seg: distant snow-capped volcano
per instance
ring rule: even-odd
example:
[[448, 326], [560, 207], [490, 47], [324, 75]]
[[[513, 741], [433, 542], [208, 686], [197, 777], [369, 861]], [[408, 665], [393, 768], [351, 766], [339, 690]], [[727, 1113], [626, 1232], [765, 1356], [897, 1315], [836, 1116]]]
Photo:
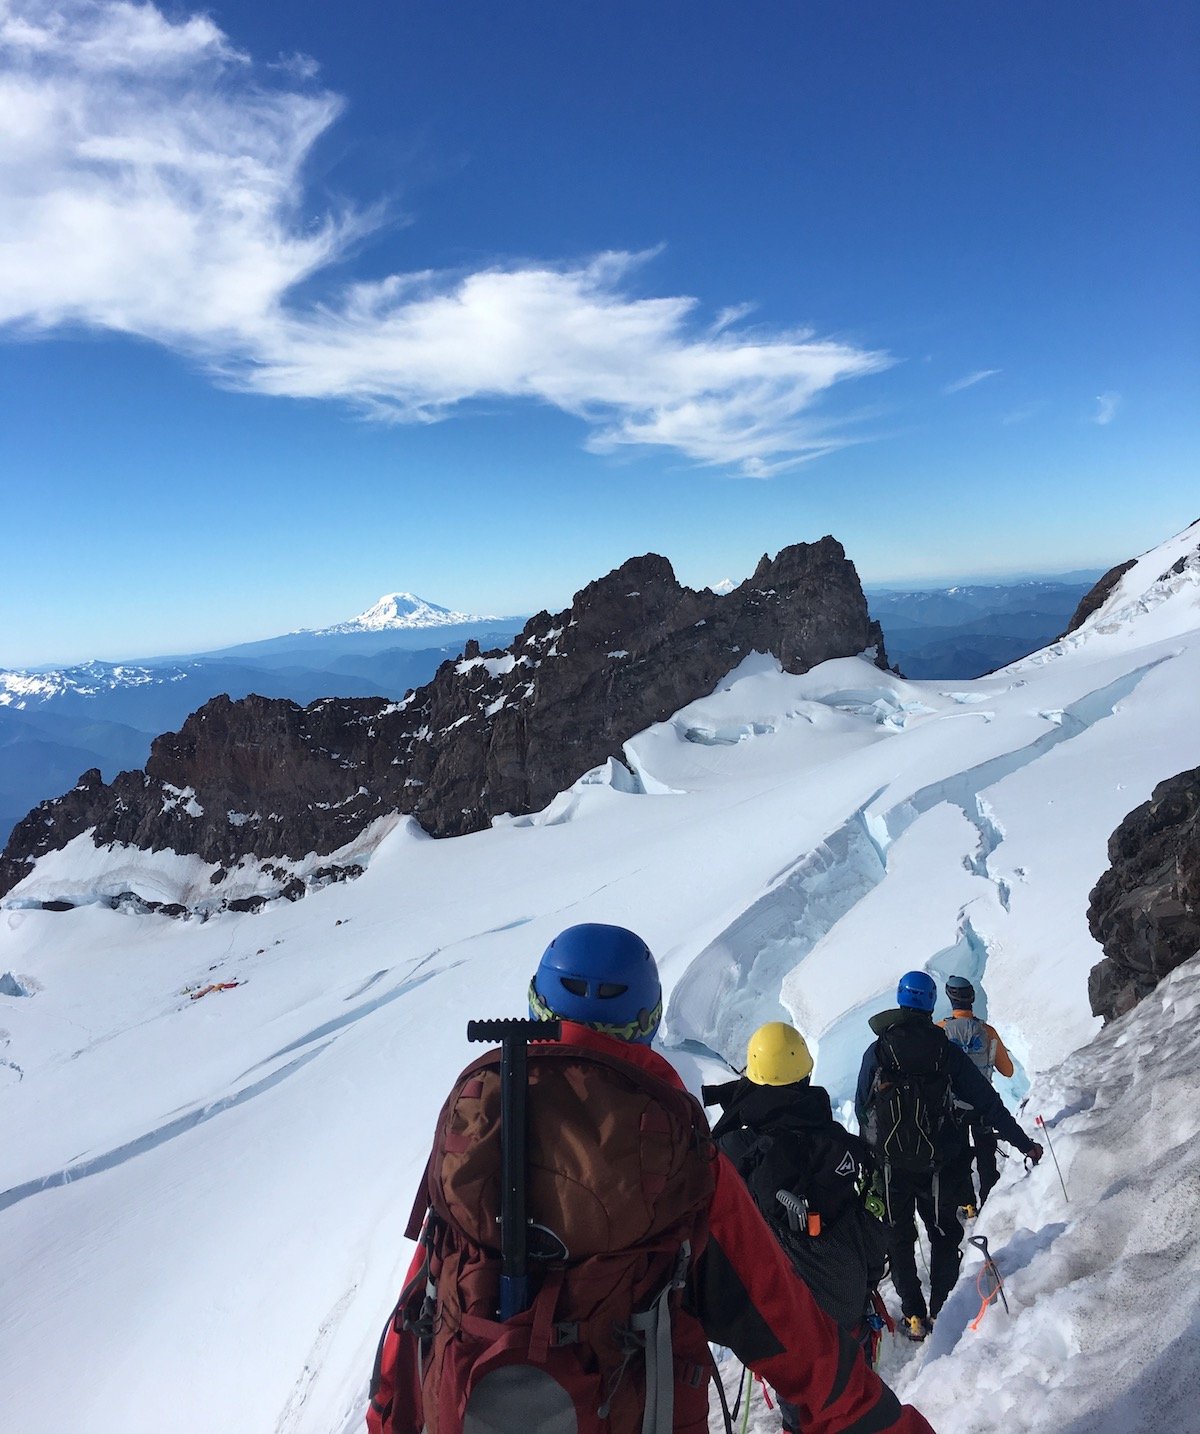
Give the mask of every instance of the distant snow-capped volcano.
[[498, 620], [497, 615], [480, 615], [457, 612], [427, 601], [409, 592], [395, 592], [381, 597], [372, 607], [348, 621], [312, 631], [317, 635], [322, 635], [382, 631], [392, 629], [421, 629]]

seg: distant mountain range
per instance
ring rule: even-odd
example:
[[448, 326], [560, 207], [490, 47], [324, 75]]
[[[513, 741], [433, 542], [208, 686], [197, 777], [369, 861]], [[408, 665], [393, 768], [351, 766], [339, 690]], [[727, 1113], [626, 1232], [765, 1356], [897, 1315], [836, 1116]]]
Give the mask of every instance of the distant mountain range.
[[1066, 630], [1079, 604], [1102, 574], [1100, 570], [1008, 584], [966, 584], [931, 590], [905, 591], [866, 589], [870, 612], [884, 630], [888, 656], [908, 678], [962, 680], [984, 675], [1051, 643]]
[[457, 657], [472, 637], [486, 647], [507, 646], [526, 618], [475, 616], [436, 605], [407, 592], [386, 594], [368, 610], [345, 622], [198, 654], [166, 656], [121, 663], [93, 661], [60, 669], [0, 670], [0, 847], [14, 824], [37, 803], [70, 787], [81, 773], [95, 766], [110, 780], [120, 771], [143, 767], [155, 735], [178, 729], [192, 711], [218, 694], [290, 698], [303, 706], [321, 697], [379, 696], [396, 699], [430, 679], [442, 662]]
[[[180, 728], [187, 716], [216, 695], [288, 698], [303, 706], [322, 697], [381, 697], [397, 700], [430, 680], [442, 662], [459, 656], [471, 638], [484, 650], [507, 647], [526, 620], [524, 616], [470, 615], [401, 591], [384, 595], [373, 605], [348, 621], [196, 654], [177, 654], [121, 663], [93, 661], [61, 669], [0, 670], [0, 848], [16, 823], [36, 804], [69, 788], [83, 771], [98, 767], [106, 781], [145, 764], [154, 736]], [[931, 590], [866, 589], [870, 612], [883, 628], [888, 656], [908, 678], [959, 680], [981, 675], [1048, 644], [1065, 630], [1075, 609], [1099, 572], [1003, 585], [967, 584]], [[711, 587], [719, 595], [734, 586], [727, 580]]]

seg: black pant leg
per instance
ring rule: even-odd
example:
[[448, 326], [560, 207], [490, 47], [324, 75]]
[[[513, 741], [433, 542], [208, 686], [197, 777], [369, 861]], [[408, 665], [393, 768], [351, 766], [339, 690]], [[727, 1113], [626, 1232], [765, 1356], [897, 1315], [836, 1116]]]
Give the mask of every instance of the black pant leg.
[[919, 1186], [915, 1177], [892, 1172], [887, 1183], [887, 1204], [889, 1213], [888, 1250], [892, 1281], [901, 1300], [902, 1311], [905, 1317], [916, 1315], [927, 1317], [927, 1305], [916, 1266], [916, 1232], [915, 1212]]
[[997, 1150], [998, 1138], [995, 1131], [987, 1127], [974, 1126], [972, 1130], [976, 1166], [979, 1177], [979, 1207], [983, 1205], [999, 1177], [997, 1161]]
[[918, 1206], [930, 1237], [930, 1314], [936, 1317], [957, 1280], [961, 1263], [961, 1246], [963, 1231], [957, 1212], [962, 1183], [969, 1171], [969, 1155], [963, 1155], [942, 1168], [936, 1181], [936, 1205], [932, 1187], [926, 1204]]
[[974, 1136], [976, 1128], [973, 1118], [967, 1116], [961, 1125], [961, 1144], [956, 1153], [962, 1156], [961, 1160], [955, 1159], [955, 1167], [960, 1171], [959, 1188], [957, 1194], [957, 1206], [978, 1205], [978, 1200], [973, 1173]]

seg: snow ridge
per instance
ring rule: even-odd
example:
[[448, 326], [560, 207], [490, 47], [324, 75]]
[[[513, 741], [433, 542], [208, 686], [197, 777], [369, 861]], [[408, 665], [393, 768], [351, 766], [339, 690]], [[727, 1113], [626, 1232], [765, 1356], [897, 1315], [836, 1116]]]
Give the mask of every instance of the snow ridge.
[[151, 667], [123, 664], [114, 664], [92, 660], [68, 668], [53, 670], [0, 670], [0, 706], [10, 706], [18, 710], [68, 694], [90, 697], [109, 691], [185, 680], [190, 675], [187, 667]]

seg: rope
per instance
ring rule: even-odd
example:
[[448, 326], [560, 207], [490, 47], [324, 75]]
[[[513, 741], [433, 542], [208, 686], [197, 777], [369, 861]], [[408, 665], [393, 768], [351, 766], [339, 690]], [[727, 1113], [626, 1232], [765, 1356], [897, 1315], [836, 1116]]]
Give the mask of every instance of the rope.
[[746, 1379], [746, 1395], [745, 1406], [743, 1414], [740, 1434], [745, 1434], [748, 1428], [750, 1408], [753, 1392], [753, 1380], [751, 1376], [751, 1372], [748, 1367], [745, 1371]]

